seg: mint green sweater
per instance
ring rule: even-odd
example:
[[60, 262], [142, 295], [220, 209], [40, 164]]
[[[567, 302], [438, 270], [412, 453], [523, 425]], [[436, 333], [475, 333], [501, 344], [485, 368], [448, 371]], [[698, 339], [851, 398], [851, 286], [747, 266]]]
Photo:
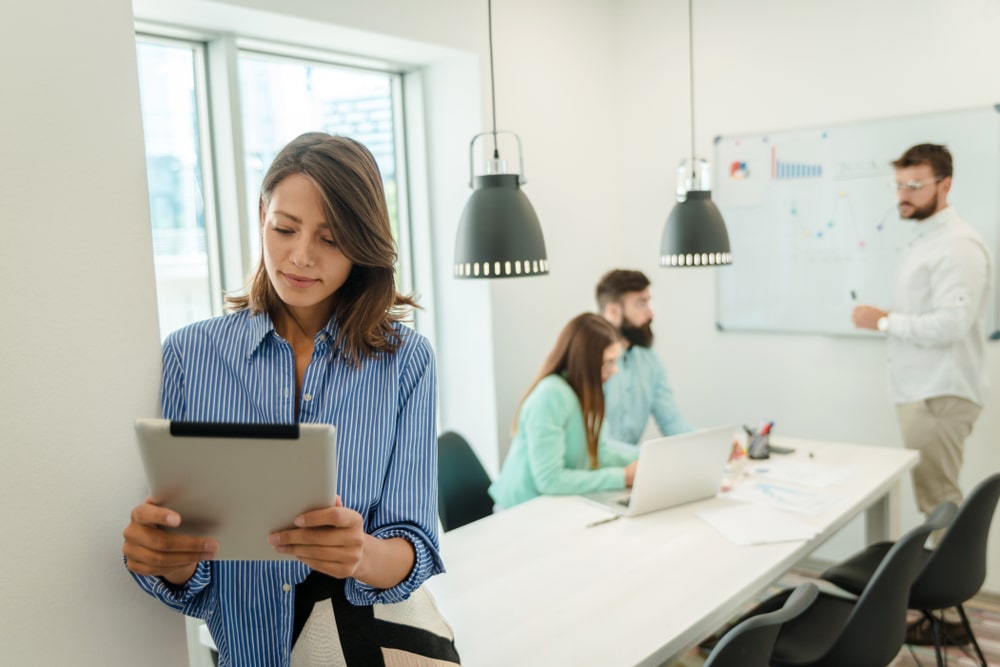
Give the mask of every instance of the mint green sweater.
[[633, 453], [620, 452], [609, 447], [601, 434], [598, 447], [599, 469], [590, 469], [583, 413], [577, 395], [562, 376], [553, 374], [543, 378], [523, 402], [519, 413], [516, 433], [498, 477], [489, 488], [490, 495], [500, 506], [508, 508], [540, 495], [573, 495], [602, 490], [625, 488], [624, 467], [637, 457], [638, 449]]

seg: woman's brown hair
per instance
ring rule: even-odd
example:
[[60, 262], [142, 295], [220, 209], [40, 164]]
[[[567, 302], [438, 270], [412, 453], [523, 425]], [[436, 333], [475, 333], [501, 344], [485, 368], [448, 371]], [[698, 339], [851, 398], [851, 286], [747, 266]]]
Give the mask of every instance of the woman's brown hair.
[[[347, 280], [337, 291], [333, 314], [340, 326], [337, 342], [348, 362], [357, 366], [363, 358], [398, 349], [401, 338], [391, 325], [403, 320], [416, 305], [412, 297], [398, 293], [395, 280], [396, 247], [393, 238], [380, 172], [372, 155], [362, 144], [349, 138], [318, 132], [301, 134], [278, 153], [264, 177], [261, 187], [260, 202], [261, 219], [276, 186], [289, 175], [300, 174], [310, 179], [319, 191], [331, 233], [344, 255], [354, 265]], [[284, 307], [267, 274], [262, 257], [241, 294], [226, 296], [227, 306], [232, 311], [249, 310], [254, 314], [265, 312], [274, 317], [276, 310]]]
[[575, 317], [565, 325], [536, 377], [521, 402], [531, 393], [542, 379], [553, 374], [561, 374], [577, 395], [583, 414], [591, 468], [598, 468], [598, 439], [605, 412], [602, 378], [603, 355], [607, 347], [618, 341], [618, 335], [614, 327], [602, 317], [592, 313], [585, 313]]

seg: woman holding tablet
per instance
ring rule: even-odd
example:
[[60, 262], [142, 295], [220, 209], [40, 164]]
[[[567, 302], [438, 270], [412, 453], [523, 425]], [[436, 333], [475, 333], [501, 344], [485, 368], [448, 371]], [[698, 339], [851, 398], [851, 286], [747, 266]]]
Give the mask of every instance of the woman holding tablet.
[[436, 382], [433, 353], [426, 339], [400, 323], [416, 303], [396, 290], [394, 267], [396, 253], [378, 166], [367, 149], [351, 139], [311, 132], [298, 137], [279, 152], [263, 180], [260, 201], [261, 260], [243, 295], [227, 298], [233, 313], [189, 326], [169, 335], [163, 346], [162, 411], [167, 420], [245, 423], [330, 423], [337, 427], [338, 504], [294, 517], [295, 528], [262, 536], [278, 553], [294, 555], [295, 560], [213, 561], [218, 544], [211, 539], [165, 532], [162, 526], [183, 526], [184, 517], [148, 501], [132, 509], [123, 549], [126, 565], [143, 589], [183, 614], [205, 619], [219, 652], [219, 665], [327, 664], [377, 665], [402, 659], [413, 665], [458, 663], [450, 630], [420, 586], [444, 568], [438, 552], [436, 458]]
[[489, 490], [498, 507], [510, 507], [540, 495], [579, 494], [595, 491], [631, 487], [635, 473], [637, 452], [620, 452], [608, 447], [601, 433], [604, 410], [603, 383], [617, 370], [615, 363], [622, 350], [616, 331], [603, 317], [588, 313], [577, 316], [565, 326], [518, 410], [515, 435], [498, 477]]

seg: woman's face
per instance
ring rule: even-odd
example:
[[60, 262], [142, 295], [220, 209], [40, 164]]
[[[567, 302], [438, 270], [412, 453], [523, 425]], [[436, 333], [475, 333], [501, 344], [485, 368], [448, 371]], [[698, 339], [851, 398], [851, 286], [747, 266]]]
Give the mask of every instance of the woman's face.
[[347, 280], [353, 265], [342, 253], [331, 233], [319, 191], [310, 179], [300, 174], [291, 174], [278, 183], [261, 214], [263, 259], [268, 276], [279, 297], [297, 316], [325, 321], [332, 315], [335, 293]]
[[602, 356], [601, 377], [602, 382], [605, 382], [618, 370], [616, 362], [621, 353], [621, 345], [616, 342], [608, 346], [604, 351]]

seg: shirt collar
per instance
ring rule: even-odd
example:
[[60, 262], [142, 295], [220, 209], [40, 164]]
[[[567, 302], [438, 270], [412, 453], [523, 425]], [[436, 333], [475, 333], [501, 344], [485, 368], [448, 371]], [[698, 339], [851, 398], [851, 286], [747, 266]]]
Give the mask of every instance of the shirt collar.
[[[279, 336], [275, 330], [273, 322], [268, 313], [262, 312], [255, 314], [248, 314], [245, 356], [249, 359], [267, 340]], [[334, 356], [340, 353], [340, 345], [337, 341], [340, 329], [335, 314], [318, 333], [314, 343], [318, 347], [332, 347]]]
[[915, 224], [914, 238], [920, 238], [937, 231], [941, 229], [949, 223], [957, 214], [952, 206], [948, 205], [942, 210]]

